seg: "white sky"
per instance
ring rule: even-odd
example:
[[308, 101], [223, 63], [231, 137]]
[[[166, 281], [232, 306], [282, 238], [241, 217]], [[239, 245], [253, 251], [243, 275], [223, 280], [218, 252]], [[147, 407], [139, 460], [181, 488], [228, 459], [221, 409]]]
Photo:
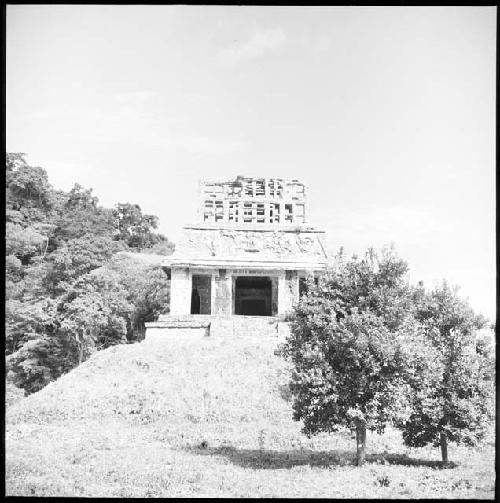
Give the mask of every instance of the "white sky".
[[474, 307], [491, 318], [495, 318], [495, 149], [496, 7], [305, 7], [8, 5], [7, 11], [7, 151], [27, 153], [30, 164], [44, 166], [54, 187], [69, 190], [75, 182], [92, 189], [106, 207], [124, 201], [139, 203], [144, 213], [159, 215], [162, 232], [175, 242], [181, 226], [196, 219], [197, 180], [202, 177], [224, 180], [241, 175], [297, 178], [309, 184], [308, 220], [326, 229], [331, 251], [343, 245], [349, 254], [392, 243], [409, 264], [413, 281], [422, 279], [429, 288], [443, 277], [460, 286]]

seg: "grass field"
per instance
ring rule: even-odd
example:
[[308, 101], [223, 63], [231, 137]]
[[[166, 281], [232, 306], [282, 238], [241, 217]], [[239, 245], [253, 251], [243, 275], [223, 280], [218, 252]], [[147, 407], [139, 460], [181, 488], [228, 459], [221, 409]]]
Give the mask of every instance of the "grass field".
[[480, 450], [450, 446], [450, 460], [456, 462], [451, 468], [440, 468], [438, 449], [411, 449], [404, 447], [398, 431], [388, 430], [385, 435], [368, 434], [368, 463], [361, 468], [354, 466], [355, 441], [347, 435], [322, 435], [308, 439], [300, 433], [300, 424], [291, 420], [291, 406], [286, 400], [287, 367], [274, 353], [275, 341], [255, 338], [199, 338], [188, 336], [181, 338], [169, 337], [162, 341], [114, 347], [96, 354], [78, 368], [34, 395], [19, 400], [6, 409], [6, 495], [22, 496], [148, 497], [274, 497], [375, 498], [470, 498], [495, 499], [494, 433]]

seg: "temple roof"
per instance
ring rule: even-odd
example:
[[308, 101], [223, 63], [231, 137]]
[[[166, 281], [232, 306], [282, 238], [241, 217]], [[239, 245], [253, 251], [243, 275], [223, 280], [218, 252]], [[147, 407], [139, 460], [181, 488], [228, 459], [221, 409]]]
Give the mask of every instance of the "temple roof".
[[163, 265], [167, 266], [230, 267], [279, 268], [290, 269], [322, 269], [326, 267], [327, 257], [322, 240], [323, 232], [309, 227], [291, 226], [287, 229], [260, 225], [249, 227], [227, 226], [223, 228], [212, 226], [184, 226], [184, 237], [177, 243], [175, 252], [170, 256], [164, 258]]

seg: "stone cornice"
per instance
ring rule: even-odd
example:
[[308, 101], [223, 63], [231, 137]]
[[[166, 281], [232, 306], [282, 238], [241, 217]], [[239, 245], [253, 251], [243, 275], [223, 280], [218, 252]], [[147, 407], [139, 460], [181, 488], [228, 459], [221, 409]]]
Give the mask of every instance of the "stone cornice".
[[222, 258], [212, 259], [177, 258], [169, 257], [165, 257], [161, 266], [168, 267], [210, 268], [243, 269], [274, 270], [314, 270], [321, 271], [325, 270], [327, 266], [326, 262], [314, 261], [290, 261], [268, 260], [247, 260]]
[[324, 230], [305, 224], [267, 224], [235, 223], [233, 224], [225, 222], [223, 223], [196, 223], [184, 225], [182, 229], [211, 230], [235, 230], [253, 232], [281, 232], [304, 233], [318, 233], [325, 234]]

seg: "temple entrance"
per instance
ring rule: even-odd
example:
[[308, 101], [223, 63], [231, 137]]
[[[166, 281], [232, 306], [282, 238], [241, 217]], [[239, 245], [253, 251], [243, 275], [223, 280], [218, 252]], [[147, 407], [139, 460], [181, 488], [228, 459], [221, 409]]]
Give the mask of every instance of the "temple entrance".
[[192, 278], [191, 309], [191, 314], [211, 314], [211, 275], [194, 275], [193, 273]]
[[196, 288], [192, 290], [191, 301], [191, 314], [200, 314], [200, 297], [198, 292]]
[[272, 283], [271, 278], [258, 276], [240, 276], [236, 278], [234, 285], [234, 314], [238, 315], [259, 316], [272, 316]]

